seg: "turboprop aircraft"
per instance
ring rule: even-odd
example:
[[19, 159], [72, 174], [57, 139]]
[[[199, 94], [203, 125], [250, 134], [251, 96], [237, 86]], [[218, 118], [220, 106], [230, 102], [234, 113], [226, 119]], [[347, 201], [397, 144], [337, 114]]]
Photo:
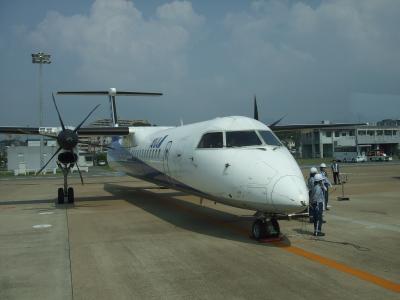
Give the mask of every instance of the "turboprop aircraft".
[[[58, 95], [109, 95], [113, 127], [95, 128], [87, 128], [81, 127], [98, 106], [96, 106], [77, 127], [65, 127], [53, 94], [53, 101], [62, 127], [44, 127], [38, 128], [16, 127], [0, 127], [0, 133], [17, 134], [36, 134], [56, 139], [59, 147], [55, 153], [39, 172], [58, 154], [57, 163], [64, 173], [64, 188], [59, 188], [57, 202], [62, 204], [66, 200], [71, 203], [75, 202], [73, 188], [68, 186], [67, 177], [71, 168], [76, 164], [83, 184], [83, 179], [77, 164], [76, 148], [79, 142], [79, 135], [113, 135], [112, 142], [108, 147], [107, 155], [109, 164], [116, 169], [120, 170], [131, 176], [150, 182], [231, 206], [252, 210], [256, 212], [251, 231], [255, 239], [280, 235], [280, 228], [276, 216], [297, 213], [305, 210], [309, 202], [308, 193], [301, 170], [292, 155], [268, 126], [258, 120], [257, 105], [255, 100], [254, 118], [239, 116], [222, 117], [202, 122], [176, 127], [151, 126], [145, 127], [119, 127], [115, 100], [115, 96], [158, 96], [163, 94], [158, 93], [124, 92], [112, 88], [108, 91], [76, 92], [58, 92]], [[278, 121], [270, 125], [276, 129]], [[91, 145], [98, 145], [84, 142]]]

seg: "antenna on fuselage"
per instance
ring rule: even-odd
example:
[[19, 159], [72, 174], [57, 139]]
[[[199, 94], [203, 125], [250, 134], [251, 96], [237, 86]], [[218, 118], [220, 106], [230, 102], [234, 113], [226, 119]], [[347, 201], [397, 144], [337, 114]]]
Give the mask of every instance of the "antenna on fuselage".
[[115, 100], [117, 95], [120, 96], [160, 96], [164, 93], [154, 92], [136, 92], [118, 91], [114, 88], [111, 88], [107, 91], [58, 91], [57, 94], [60, 95], [83, 95], [87, 96], [102, 95], [108, 95], [109, 99], [111, 119], [113, 127], [118, 127], [118, 120], [116, 106], [116, 102]]

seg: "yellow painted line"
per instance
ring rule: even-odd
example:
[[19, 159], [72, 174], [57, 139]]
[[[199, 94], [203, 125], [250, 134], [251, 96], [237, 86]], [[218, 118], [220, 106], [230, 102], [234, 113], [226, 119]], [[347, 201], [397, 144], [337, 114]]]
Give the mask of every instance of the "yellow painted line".
[[288, 246], [281, 243], [275, 243], [278, 247], [293, 254], [304, 257], [310, 260], [340, 271], [346, 273], [384, 288], [398, 293], [400, 292], [400, 284], [395, 283], [391, 281], [384, 279], [369, 273], [355, 268], [353, 268], [347, 265], [325, 257], [316, 254], [294, 246]]

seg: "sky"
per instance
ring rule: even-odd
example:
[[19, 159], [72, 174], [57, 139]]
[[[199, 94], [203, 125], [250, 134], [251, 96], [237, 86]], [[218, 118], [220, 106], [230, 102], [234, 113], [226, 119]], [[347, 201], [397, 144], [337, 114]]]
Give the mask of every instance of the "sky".
[[[0, 126], [37, 126], [39, 117], [39, 66], [31, 63], [31, 54], [40, 51], [51, 54], [52, 64], [43, 66], [43, 80], [44, 126], [59, 126], [50, 93], [62, 90], [106, 90], [112, 87], [128, 91], [155, 91], [164, 93], [163, 97], [117, 97], [118, 117], [128, 119], [145, 119], [156, 125], [179, 125], [181, 118], [185, 124], [230, 115], [252, 116], [253, 96], [257, 96], [260, 119], [268, 124], [286, 115], [282, 123], [312, 123], [327, 120], [334, 122], [374, 122], [388, 118], [400, 119], [400, 0], [350, 0], [310, 1], [280, 0], [263, 1], [197, 0], [190, 1], [124, 0], [24, 0], [2, 0], [0, 4]], [[107, 97], [58, 96], [57, 101], [65, 123], [76, 126], [95, 105], [102, 104], [90, 120], [110, 117]]]

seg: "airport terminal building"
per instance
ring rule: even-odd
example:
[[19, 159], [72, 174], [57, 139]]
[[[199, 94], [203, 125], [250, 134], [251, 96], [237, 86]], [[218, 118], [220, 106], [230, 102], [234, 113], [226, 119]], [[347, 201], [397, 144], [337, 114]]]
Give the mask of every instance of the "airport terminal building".
[[392, 156], [400, 154], [400, 120], [385, 120], [373, 125], [368, 125], [349, 127], [322, 129], [301, 130], [296, 141], [297, 155], [302, 158], [316, 158], [333, 157], [334, 150], [341, 147], [355, 147], [358, 153], [366, 153], [371, 150], [381, 149], [388, 155]]

